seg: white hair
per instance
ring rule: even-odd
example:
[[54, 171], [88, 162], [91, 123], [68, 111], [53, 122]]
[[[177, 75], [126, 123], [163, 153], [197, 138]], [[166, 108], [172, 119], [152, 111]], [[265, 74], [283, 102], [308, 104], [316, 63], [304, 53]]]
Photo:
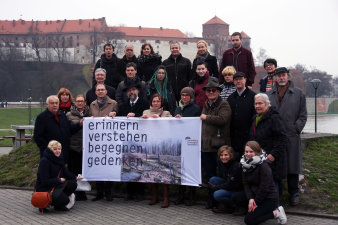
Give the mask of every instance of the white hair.
[[106, 76], [106, 70], [102, 68], [97, 68], [95, 71], [94, 75], [95, 73], [95, 77], [97, 73], [101, 71], [105, 72], [104, 73], [105, 78]]
[[51, 96], [48, 96], [46, 100], [46, 104], [49, 104], [49, 100], [52, 98], [56, 98], [59, 102], [59, 100], [58, 96], [54, 95], [49, 95]]
[[270, 101], [268, 95], [264, 93], [259, 93], [257, 94], [256, 94], [254, 98], [255, 100], [259, 98], [262, 98], [265, 103], [266, 105], [267, 103], [270, 107]]

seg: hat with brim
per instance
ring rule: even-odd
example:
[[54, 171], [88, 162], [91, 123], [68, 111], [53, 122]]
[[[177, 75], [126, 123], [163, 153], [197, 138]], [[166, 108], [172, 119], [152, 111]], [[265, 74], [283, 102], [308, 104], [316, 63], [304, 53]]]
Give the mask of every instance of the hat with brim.
[[221, 91], [222, 91], [222, 89], [219, 85], [218, 79], [215, 77], [209, 77], [208, 82], [202, 89], [205, 91], [208, 88], [216, 88]]
[[140, 89], [141, 85], [139, 81], [134, 81], [134, 80], [132, 81], [128, 81], [128, 82], [123, 89], [123, 91], [127, 91], [129, 89], [133, 87], [137, 87], [135, 88]]

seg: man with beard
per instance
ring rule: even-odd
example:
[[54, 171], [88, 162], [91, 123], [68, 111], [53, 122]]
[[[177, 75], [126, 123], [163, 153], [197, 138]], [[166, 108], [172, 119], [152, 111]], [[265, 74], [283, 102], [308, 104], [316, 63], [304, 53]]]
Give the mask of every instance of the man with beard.
[[264, 69], [266, 70], [268, 75], [262, 78], [259, 83], [260, 85], [260, 92], [262, 92], [264, 93], [272, 89], [275, 83], [274, 74], [277, 67], [277, 62], [275, 59], [269, 58], [265, 60], [263, 64]]
[[140, 79], [138, 75], [137, 74], [137, 66], [135, 63], [131, 62], [126, 65], [126, 71], [125, 69], [126, 76], [123, 81], [120, 82], [117, 88], [116, 95], [116, 101], [117, 101], [119, 105], [129, 102], [129, 100], [125, 87], [127, 87], [132, 83], [138, 83], [140, 86], [138, 94], [139, 97], [145, 101], [147, 101], [146, 88], [146, 83]]
[[307, 118], [306, 99], [302, 90], [294, 86], [294, 83], [290, 79], [289, 71], [284, 67], [280, 67], [275, 70], [276, 81], [276, 85], [267, 93], [271, 102], [272, 106], [276, 107], [281, 117], [286, 128], [286, 134], [289, 140], [287, 146], [287, 176], [288, 190], [290, 197], [290, 204], [294, 206], [299, 203], [299, 190], [298, 186], [299, 180], [299, 174], [301, 174], [302, 168], [302, 152], [300, 134], [306, 124]]
[[[112, 44], [108, 43], [104, 45], [104, 54], [102, 54], [100, 58], [96, 63], [94, 70], [95, 72], [97, 68], [104, 68], [106, 71], [106, 77], [105, 84], [110, 86], [116, 89], [121, 79], [118, 73], [117, 72], [117, 65], [118, 61], [119, 61], [117, 57], [114, 53], [114, 48]], [[94, 75], [96, 74], [93, 74], [92, 85], [94, 88], [96, 84], [95, 76]]]
[[246, 75], [247, 81], [246, 80], [246, 85], [250, 90], [254, 81], [256, 73], [253, 58], [251, 51], [243, 47], [242, 46], [242, 38], [241, 33], [237, 32], [234, 32], [231, 36], [232, 48], [227, 50], [223, 53], [223, 57], [221, 63], [219, 75], [220, 82], [223, 83], [223, 79], [222, 73], [223, 69], [227, 66], [234, 66], [237, 72], [242, 72]]
[[117, 70], [118, 74], [121, 79], [125, 78], [126, 74], [125, 72], [126, 70], [126, 65], [131, 62], [137, 63], [137, 59], [134, 53], [134, 49], [133, 45], [126, 45], [124, 51], [125, 54], [122, 59], [119, 60], [117, 66]]

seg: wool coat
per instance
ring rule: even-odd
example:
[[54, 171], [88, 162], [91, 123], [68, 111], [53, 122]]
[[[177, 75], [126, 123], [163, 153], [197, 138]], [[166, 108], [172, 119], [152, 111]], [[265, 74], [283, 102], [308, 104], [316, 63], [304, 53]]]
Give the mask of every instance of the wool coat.
[[119, 105], [119, 111], [117, 115], [120, 116], [127, 116], [129, 112], [130, 113], [134, 113], [136, 118], [142, 116], [143, 111], [147, 109], [149, 109], [149, 103], [144, 101], [143, 99], [139, 98], [135, 104], [136, 105], [131, 106], [130, 102], [123, 103], [122, 105]]
[[71, 134], [76, 132], [80, 127], [80, 125], [71, 125], [64, 113], [60, 111], [58, 112], [59, 122], [57, 120], [54, 114], [47, 109], [39, 114], [36, 119], [35, 123], [34, 132], [34, 139], [36, 143], [40, 150], [40, 158], [42, 158], [44, 150], [47, 148], [48, 143], [52, 140], [56, 140], [60, 142], [62, 146], [62, 154], [64, 159], [66, 163], [68, 163], [69, 147]]
[[306, 101], [305, 96], [301, 89], [295, 87], [293, 82], [290, 80], [290, 84], [281, 102], [279, 102], [278, 97], [278, 90], [276, 85], [267, 93], [269, 97], [272, 107], [273, 105], [278, 111], [282, 119], [286, 129], [286, 134], [289, 140], [287, 149], [288, 171], [289, 174], [300, 174], [302, 169], [302, 152], [300, 134], [303, 129], [305, 125], [307, 120], [307, 116]]
[[[80, 113], [76, 108], [75, 105], [71, 107], [70, 112], [69, 111], [66, 115], [71, 124], [75, 125], [80, 124], [80, 120], [84, 117], [88, 117], [89, 115], [89, 107], [86, 105], [85, 107], [82, 116]], [[76, 133], [72, 135], [70, 143], [70, 150], [73, 151], [78, 152], [82, 152], [82, 127], [81, 129], [76, 132]]]
[[230, 145], [230, 129], [231, 113], [231, 109], [229, 103], [225, 100], [220, 97], [218, 97], [215, 102], [213, 102], [210, 107], [207, 99], [202, 110], [202, 114], [206, 114], [206, 119], [202, 121], [202, 152], [217, 152], [219, 147], [223, 145]]
[[91, 103], [90, 108], [90, 116], [97, 117], [103, 117], [107, 116], [110, 112], [118, 112], [118, 105], [116, 101], [111, 99], [107, 96], [107, 99], [104, 105], [100, 108], [99, 107], [97, 100]]
[[174, 94], [175, 92], [175, 97], [177, 101], [180, 100], [180, 92], [183, 88], [188, 86], [188, 84], [191, 79], [191, 61], [180, 54], [177, 58], [175, 58], [171, 55], [165, 60], [163, 61], [162, 65], [164, 65], [166, 69], [168, 76], [168, 81], [173, 89]]
[[239, 96], [237, 91], [234, 92], [229, 96], [227, 100], [229, 103], [232, 111], [231, 126], [231, 130], [230, 134], [231, 138], [231, 144], [235, 151], [242, 155], [244, 151], [244, 147], [249, 138], [250, 129], [252, 124], [252, 119], [256, 112], [254, 108], [254, 99], [255, 93], [246, 87], [243, 93]]
[[270, 154], [275, 158], [274, 162], [269, 163], [273, 174], [274, 180], [279, 181], [286, 177], [287, 164], [286, 157], [286, 150], [288, 142], [285, 129], [284, 124], [279, 114], [274, 107], [270, 107], [266, 113], [261, 118], [256, 127], [256, 119], [257, 115], [254, 117], [252, 126], [250, 132], [250, 136], [249, 140], [253, 140], [257, 141], [260, 145], [262, 149], [264, 149], [268, 156]]
[[178, 115], [178, 114], [182, 116], [183, 117], [199, 117], [201, 115], [201, 111], [200, 107], [192, 102], [191, 102], [186, 105], [185, 105], [183, 109], [180, 109], [182, 108], [178, 106], [175, 111], [174, 116]]

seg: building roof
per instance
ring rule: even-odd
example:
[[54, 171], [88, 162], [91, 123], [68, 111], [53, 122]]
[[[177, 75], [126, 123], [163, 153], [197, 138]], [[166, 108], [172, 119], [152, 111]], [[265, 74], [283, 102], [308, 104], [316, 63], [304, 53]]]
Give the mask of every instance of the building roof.
[[89, 32], [94, 30], [94, 28], [97, 30], [104, 30], [107, 25], [104, 17], [99, 19], [91, 19], [67, 20], [45, 21], [26, 21], [21, 19], [16, 21], [17, 20], [10, 21], [4, 20], [0, 20], [0, 34], [26, 34], [31, 32], [34, 33], [39, 33], [43, 34], [52, 33], [57, 33], [61, 32], [66, 33]]
[[230, 25], [228, 24], [219, 18], [219, 17], [216, 16], [214, 17], [202, 25], [209, 24], [219, 24]]
[[117, 32], [121, 32], [125, 34], [127, 36], [135, 36], [154, 37], [166, 37], [185, 38], [189, 38], [184, 33], [177, 29], [170, 29], [159, 27], [161, 28], [147, 28], [139, 26], [140, 27], [112, 27], [106, 28], [109, 30], [107, 31]]
[[250, 38], [250, 36], [248, 36], [243, 30], [241, 33], [242, 38]]

